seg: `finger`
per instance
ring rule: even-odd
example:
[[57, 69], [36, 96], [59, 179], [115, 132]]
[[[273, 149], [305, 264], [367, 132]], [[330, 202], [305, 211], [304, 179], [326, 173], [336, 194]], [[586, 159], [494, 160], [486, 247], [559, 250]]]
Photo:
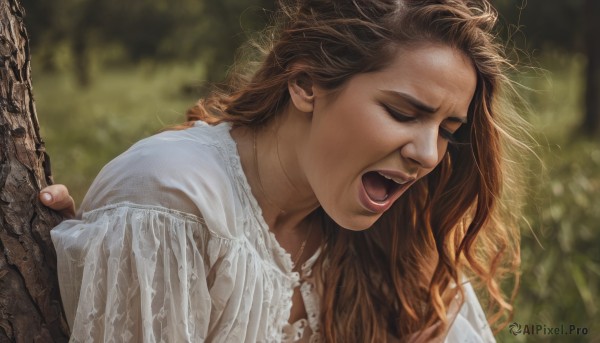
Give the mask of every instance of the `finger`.
[[42, 190], [42, 192], [40, 194], [40, 200], [45, 206], [49, 206], [51, 205], [53, 201], [53, 197], [51, 193], [44, 190]]
[[40, 199], [45, 205], [50, 207], [56, 210], [59, 210], [63, 208], [57, 207], [64, 203], [64, 199], [68, 199], [69, 195], [67, 188], [64, 185], [58, 184], [48, 186], [41, 190], [40, 195]]
[[64, 185], [57, 184], [49, 186], [41, 190], [39, 197], [43, 204], [59, 212], [64, 216], [68, 218], [71, 218], [75, 216], [75, 206], [73, 198], [69, 195], [68, 190]]

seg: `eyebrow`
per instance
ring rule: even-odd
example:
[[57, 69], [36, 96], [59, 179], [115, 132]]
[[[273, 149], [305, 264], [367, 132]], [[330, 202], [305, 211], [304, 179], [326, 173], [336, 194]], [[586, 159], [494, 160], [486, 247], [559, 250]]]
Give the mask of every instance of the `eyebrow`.
[[[420, 111], [425, 113], [432, 114], [438, 111], [439, 107], [437, 108], [428, 105], [409, 94], [402, 92], [395, 91], [391, 90], [383, 90], [384, 93], [388, 94], [401, 99], [409, 103], [413, 107]], [[448, 118], [448, 120], [461, 123], [466, 125], [468, 121], [466, 117], [453, 116]]]

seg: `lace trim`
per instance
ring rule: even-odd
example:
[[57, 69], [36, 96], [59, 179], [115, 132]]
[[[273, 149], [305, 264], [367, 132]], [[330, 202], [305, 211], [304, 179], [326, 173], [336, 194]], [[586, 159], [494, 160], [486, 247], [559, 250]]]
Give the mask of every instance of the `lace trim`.
[[319, 316], [320, 312], [320, 305], [318, 293], [313, 280], [312, 267], [321, 253], [321, 249], [319, 248], [312, 257], [305, 261], [301, 267], [302, 275], [302, 279], [305, 280], [300, 287], [301, 294], [303, 299], [308, 318], [308, 323], [313, 333], [310, 338], [310, 343], [320, 342], [320, 320]]
[[[292, 271], [294, 267], [291, 256], [286, 250], [281, 247], [274, 234], [268, 227], [264, 219], [261, 208], [252, 193], [251, 188], [242, 167], [236, 144], [230, 134], [232, 124], [225, 122], [212, 127], [220, 133], [215, 135], [215, 139], [220, 143], [219, 147], [225, 150], [224, 156], [229, 156], [228, 168], [237, 181], [238, 190], [245, 195], [251, 209], [252, 217], [256, 222], [260, 229], [258, 233], [261, 238], [258, 243], [279, 266], [281, 270], [288, 278], [290, 283], [285, 296], [284, 305], [286, 317], [289, 317], [292, 306], [292, 298], [294, 289], [299, 285], [309, 320], [301, 319], [292, 324], [288, 323], [286, 319], [282, 318], [281, 330], [284, 342], [294, 342], [302, 338], [306, 327], [310, 326], [312, 333], [309, 342], [319, 342], [319, 308], [318, 297], [313, 293], [314, 287], [313, 283], [309, 281], [300, 282], [300, 274]], [[320, 253], [319, 249], [315, 254], [304, 263], [301, 268], [303, 280], [310, 277], [313, 265]], [[197, 122], [197, 125], [210, 126], [203, 122]]]
[[268, 226], [264, 220], [262, 210], [252, 193], [251, 188], [248, 182], [242, 167], [236, 144], [229, 132], [232, 128], [231, 124], [226, 122], [213, 127], [222, 133], [215, 137], [221, 143], [220, 147], [225, 149], [225, 156], [229, 157], [229, 161], [228, 165], [232, 174], [237, 181], [237, 185], [244, 195], [250, 206], [252, 216], [256, 221], [259, 226], [261, 235], [266, 239], [262, 241], [266, 243], [265, 249], [274, 260], [282, 267], [282, 271], [288, 274], [292, 274], [293, 265], [291, 257], [289, 253], [279, 245], [273, 233], [269, 230]]
[[289, 324], [283, 327], [283, 331], [282, 342], [296, 342], [301, 339], [304, 335], [304, 331], [308, 326], [308, 321], [305, 319], [300, 319], [293, 324]]

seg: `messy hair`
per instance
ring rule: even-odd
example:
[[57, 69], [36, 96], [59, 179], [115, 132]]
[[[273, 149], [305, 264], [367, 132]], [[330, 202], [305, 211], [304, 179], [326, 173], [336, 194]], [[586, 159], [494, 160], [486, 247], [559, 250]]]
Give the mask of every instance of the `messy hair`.
[[188, 120], [202, 120], [214, 124], [225, 121], [238, 125], [258, 127], [267, 123], [282, 112], [289, 103], [288, 81], [306, 74], [317, 86], [330, 90], [340, 89], [354, 75], [381, 70], [391, 63], [399, 47], [431, 43], [444, 44], [460, 51], [472, 61], [477, 77], [476, 89], [468, 110], [468, 122], [456, 133], [464, 143], [450, 146], [439, 165], [428, 175], [415, 183], [369, 230], [357, 232], [341, 228], [321, 208], [314, 212], [326, 235], [314, 270], [321, 292], [321, 335], [326, 342], [387, 342], [391, 337], [404, 341], [424, 333], [431, 337], [443, 335], [457, 309], [451, 305], [463, 296], [462, 283], [468, 280], [481, 286], [491, 325], [500, 328], [512, 312], [511, 299], [502, 292], [501, 281], [511, 275], [518, 281], [519, 249], [519, 204], [518, 167], [511, 153], [524, 147], [515, 128], [522, 122], [511, 101], [512, 84], [506, 74], [512, 67], [505, 57], [494, 30], [498, 15], [487, 1], [463, 0], [282, 0], [274, 22], [261, 45], [265, 53], [258, 66], [249, 73], [234, 71], [228, 85], [201, 100], [188, 113]]

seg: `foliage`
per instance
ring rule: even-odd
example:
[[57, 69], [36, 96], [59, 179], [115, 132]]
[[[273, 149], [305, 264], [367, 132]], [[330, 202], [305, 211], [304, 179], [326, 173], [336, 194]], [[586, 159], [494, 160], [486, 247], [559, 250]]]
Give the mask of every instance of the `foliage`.
[[118, 62], [138, 62], [145, 59], [164, 60], [183, 58], [190, 60], [202, 60], [207, 67], [206, 77], [210, 81], [219, 81], [232, 63], [235, 49], [247, 39], [246, 34], [261, 28], [266, 20], [268, 11], [273, 8], [275, 2], [267, 0], [231, 0], [209, 1], [183, 0], [130, 0], [125, 2], [118, 0], [63, 0], [56, 2], [22, 0], [27, 11], [26, 22], [30, 35], [33, 54], [40, 59], [42, 68], [52, 71], [60, 61], [55, 49], [57, 45], [67, 46], [81, 84], [88, 85], [90, 63], [104, 63], [93, 57], [109, 46], [119, 51]]
[[514, 322], [521, 324], [539, 324], [551, 327], [575, 325], [589, 328], [588, 336], [565, 336], [545, 334], [512, 336], [506, 328], [498, 338], [500, 342], [600, 342], [600, 293], [600, 178], [600, 147], [597, 143], [571, 135], [572, 129], [577, 124], [582, 111], [576, 104], [581, 96], [582, 57], [546, 56], [545, 62], [552, 70], [548, 72], [521, 76], [522, 83], [536, 90], [526, 96], [531, 104], [534, 114], [530, 119], [536, 129], [535, 134], [540, 143], [541, 166], [536, 161], [531, 166], [529, 195], [526, 208], [527, 225], [522, 230], [522, 282], [515, 306]]
[[501, 14], [501, 20], [508, 28], [506, 34], [515, 41], [518, 46], [529, 51], [540, 49], [546, 50], [559, 49], [566, 51], [580, 51], [584, 49], [583, 35], [585, 23], [582, 19], [584, 12], [584, 0], [571, 0], [567, 1], [557, 0], [490, 0]]
[[[66, 43], [76, 51], [81, 43], [93, 53], [94, 48], [108, 44], [120, 46], [123, 52], [122, 58], [137, 61], [146, 58], [201, 58], [214, 65], [215, 75], [208, 75], [209, 80], [217, 80], [231, 63], [235, 50], [246, 38], [246, 34], [262, 27], [269, 13], [275, 6], [275, 0], [231, 0], [209, 1], [185, 0], [130, 0], [125, 2], [118, 0], [62, 0], [57, 2], [22, 0], [24, 6], [27, 10], [26, 22], [34, 50], [39, 50], [46, 60], [46, 64], [52, 65], [54, 57], [52, 47], [58, 43]], [[506, 34], [521, 41], [519, 46], [528, 50], [548, 47], [559, 48], [569, 51], [582, 51], [584, 0], [490, 0], [500, 12], [503, 23], [511, 27]]]

